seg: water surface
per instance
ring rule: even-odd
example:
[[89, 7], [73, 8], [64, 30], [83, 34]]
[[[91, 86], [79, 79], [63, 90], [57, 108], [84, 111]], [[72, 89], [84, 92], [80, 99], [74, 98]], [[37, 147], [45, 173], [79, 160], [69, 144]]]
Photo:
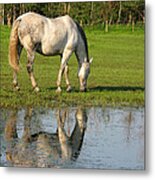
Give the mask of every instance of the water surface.
[[6, 109], [1, 109], [0, 116], [1, 127], [0, 128], [1, 154], [1, 166], [30, 167], [45, 167], [68, 168], [84, 168], [107, 169], [127, 169], [144, 170], [144, 108], [106, 108], [94, 107], [90, 108], [78, 107], [70, 107], [68, 108], [57, 109], [33, 108], [27, 108], [10, 110]]

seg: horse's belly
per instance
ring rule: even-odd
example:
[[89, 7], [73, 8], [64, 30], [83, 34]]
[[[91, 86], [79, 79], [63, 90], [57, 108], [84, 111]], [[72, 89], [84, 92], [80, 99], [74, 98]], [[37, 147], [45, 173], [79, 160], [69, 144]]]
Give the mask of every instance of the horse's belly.
[[64, 50], [64, 46], [65, 46], [63, 42], [59, 42], [53, 43], [51, 40], [50, 42], [46, 41], [47, 42], [43, 42], [41, 46], [42, 53], [45, 55], [53, 55], [62, 54], [63, 50]]
[[51, 48], [52, 49], [48, 48], [44, 48], [43, 50], [42, 48], [42, 54], [45, 55], [49, 56], [52, 55], [50, 56], [54, 55], [61, 54], [60, 50], [56, 50]]
[[40, 53], [44, 55], [48, 56], [52, 55], [50, 56], [55, 55], [62, 54], [62, 49], [58, 48], [56, 48], [49, 46], [45, 47], [47, 46], [42, 46], [39, 53]]

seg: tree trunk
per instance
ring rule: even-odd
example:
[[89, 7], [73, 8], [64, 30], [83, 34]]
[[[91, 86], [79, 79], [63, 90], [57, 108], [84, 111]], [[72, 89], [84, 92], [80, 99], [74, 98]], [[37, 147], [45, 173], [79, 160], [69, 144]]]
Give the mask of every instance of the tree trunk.
[[108, 32], [108, 20], [106, 20], [105, 27], [105, 32]]
[[13, 4], [13, 23], [15, 20], [17, 15], [16, 12], [16, 4]]
[[67, 13], [70, 14], [70, 12], [71, 6], [69, 1], [67, 9]]
[[0, 24], [4, 25], [4, 5], [2, 4], [0, 4]]
[[113, 14], [112, 16], [111, 14], [109, 22], [109, 26], [111, 26], [113, 18]]
[[135, 26], [135, 22], [133, 18], [132, 23], [132, 32], [134, 32]]
[[93, 25], [93, 14], [94, 6], [94, 2], [91, 2], [91, 7], [90, 18], [90, 22], [91, 20], [90, 24]]
[[8, 27], [11, 27], [11, 16], [9, 12], [7, 15], [7, 23]]
[[119, 24], [121, 19], [121, 15], [122, 7], [122, 2], [120, 0], [119, 4], [119, 8], [118, 17], [117, 24]]
[[25, 6], [23, 2], [22, 4], [18, 5], [20, 6], [19, 9], [20, 9], [19, 12], [20, 15], [25, 13], [26, 9], [25, 11]]
[[65, 1], [64, 6], [64, 14], [66, 14], [67, 10], [67, 3]]
[[132, 15], [130, 10], [128, 22], [127, 26], [131, 26], [130, 25], [132, 21]]

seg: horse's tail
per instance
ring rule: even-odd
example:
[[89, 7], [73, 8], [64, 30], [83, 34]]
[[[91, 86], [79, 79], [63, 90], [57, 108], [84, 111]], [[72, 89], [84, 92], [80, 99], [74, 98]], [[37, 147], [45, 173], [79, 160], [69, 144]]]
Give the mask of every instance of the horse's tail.
[[11, 32], [10, 38], [9, 49], [9, 63], [12, 68], [17, 72], [19, 71], [19, 66], [18, 51], [18, 45], [19, 41], [18, 34], [18, 29], [20, 21], [21, 20], [16, 20], [15, 22], [14, 20], [13, 26]]

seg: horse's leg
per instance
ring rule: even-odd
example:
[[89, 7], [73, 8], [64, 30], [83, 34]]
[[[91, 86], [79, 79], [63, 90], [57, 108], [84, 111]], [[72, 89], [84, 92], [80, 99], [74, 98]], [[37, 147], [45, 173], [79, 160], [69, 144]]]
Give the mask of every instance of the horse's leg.
[[[63, 55], [62, 56], [61, 63], [58, 75], [57, 84], [57, 88], [56, 92], [61, 92], [61, 82], [62, 76], [64, 72], [67, 65], [67, 63], [72, 53], [72, 51], [68, 49], [65, 49]], [[67, 83], [69, 84], [67, 84], [69, 88], [70, 85], [67, 77], [66, 82]], [[66, 75], [67, 73], [67, 68], [66, 70]], [[68, 75], [67, 76], [68, 78]]]
[[[17, 72], [15, 69], [13, 72], [13, 85], [15, 89], [19, 91], [20, 89], [19, 84], [18, 86]], [[23, 47], [22, 45], [18, 44], [18, 54], [17, 59], [18, 57], [18, 63], [20, 58], [20, 57]]]
[[72, 90], [69, 80], [69, 68], [68, 63], [65, 67], [64, 73], [67, 87], [66, 91], [69, 92]]
[[39, 90], [39, 89], [35, 80], [34, 73], [33, 75], [33, 70], [34, 56], [35, 52], [31, 50], [30, 50], [28, 51], [27, 52], [27, 56], [28, 60], [27, 67], [27, 71], [29, 75], [32, 85], [32, 86], [34, 90], [34, 91], [38, 92]]
[[13, 85], [15, 89], [15, 90], [19, 91], [20, 89], [19, 84], [18, 86], [17, 73], [15, 69], [13, 72]]
[[62, 160], [63, 158], [65, 160], [70, 159], [71, 155], [71, 151], [70, 144], [68, 142], [69, 139], [67, 135], [64, 127], [66, 119], [66, 115], [67, 111], [65, 110], [61, 116], [61, 113], [59, 109], [57, 113], [58, 130], [58, 136], [61, 149], [62, 155]]
[[26, 111], [24, 119], [24, 130], [22, 138], [23, 142], [29, 142], [31, 139], [31, 129], [30, 131], [31, 127], [30, 129], [31, 125], [31, 121], [33, 112], [33, 109], [29, 107], [26, 109]]

